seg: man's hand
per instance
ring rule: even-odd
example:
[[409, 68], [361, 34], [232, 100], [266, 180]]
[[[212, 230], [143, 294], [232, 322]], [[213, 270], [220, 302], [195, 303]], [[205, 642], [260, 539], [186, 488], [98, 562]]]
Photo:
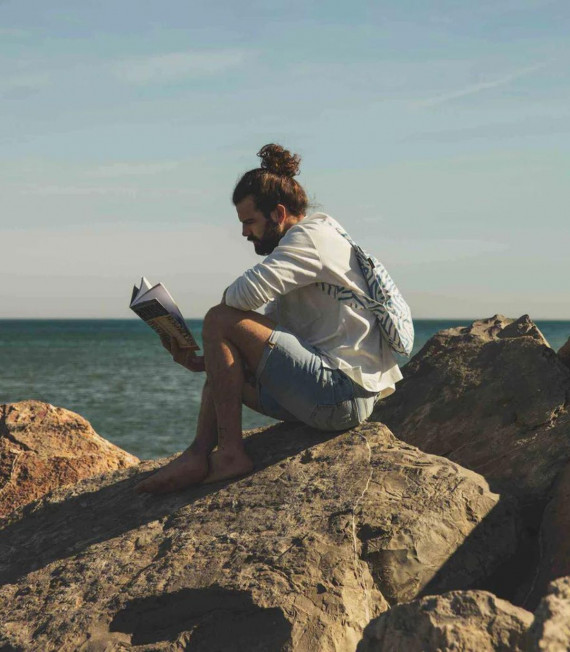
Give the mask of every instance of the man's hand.
[[204, 356], [196, 356], [192, 350], [180, 348], [175, 339], [168, 336], [161, 336], [161, 341], [163, 346], [172, 356], [175, 362], [194, 372], [205, 372]]

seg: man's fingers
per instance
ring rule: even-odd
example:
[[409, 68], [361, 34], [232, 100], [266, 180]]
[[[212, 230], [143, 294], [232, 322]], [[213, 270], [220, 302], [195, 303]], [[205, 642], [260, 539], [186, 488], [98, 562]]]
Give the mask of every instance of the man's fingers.
[[174, 361], [180, 364], [184, 364], [188, 352], [183, 349], [181, 349], [176, 340], [173, 337], [171, 340], [171, 353], [174, 359]]
[[205, 371], [204, 357], [195, 355], [193, 351], [179, 346], [175, 338], [167, 336], [161, 336], [161, 340], [163, 344], [171, 354], [175, 362], [192, 371]]
[[188, 368], [195, 372], [201, 372], [205, 371], [205, 367], [204, 356], [192, 355], [188, 362]]

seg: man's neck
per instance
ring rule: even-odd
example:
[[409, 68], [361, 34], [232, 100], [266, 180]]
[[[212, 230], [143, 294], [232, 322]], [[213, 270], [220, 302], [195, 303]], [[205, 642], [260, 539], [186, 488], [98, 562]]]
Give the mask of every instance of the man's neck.
[[290, 228], [294, 226], [304, 219], [305, 215], [296, 216], [289, 214], [283, 223], [283, 233], [287, 232]]

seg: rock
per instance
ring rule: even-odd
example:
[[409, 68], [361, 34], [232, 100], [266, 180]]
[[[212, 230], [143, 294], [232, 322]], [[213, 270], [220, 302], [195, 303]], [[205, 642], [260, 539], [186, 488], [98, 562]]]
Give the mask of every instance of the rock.
[[366, 624], [392, 604], [414, 598], [423, 590], [452, 590], [482, 584], [515, 548], [516, 531], [509, 504], [490, 492], [483, 478], [445, 459], [431, 456], [397, 440], [383, 424], [368, 424], [344, 433], [323, 433], [297, 424], [282, 424], [249, 435], [245, 444], [257, 467], [254, 473], [238, 480], [193, 488], [176, 494], [159, 497], [134, 495], [133, 486], [145, 471], [165, 462], [150, 462], [57, 491], [11, 515], [0, 533], [0, 649], [51, 650], [260, 650], [329, 651], [354, 650]]
[[371, 622], [365, 629], [363, 638], [357, 648], [357, 652], [439, 652], [449, 650], [472, 652], [524, 652], [527, 638], [527, 631], [533, 620], [532, 614], [484, 591], [454, 591], [441, 595], [434, 595], [394, 607]]
[[70, 411], [37, 401], [26, 401], [18, 403], [0, 405], [0, 517], [58, 487], [74, 484], [80, 479], [137, 464], [139, 459], [99, 436], [85, 419]]
[[570, 368], [570, 336], [566, 343], [559, 349], [558, 354], [559, 357], [566, 366]]
[[528, 606], [535, 606], [545, 593], [549, 583], [557, 578], [570, 575], [570, 464], [567, 464], [557, 479], [552, 491], [551, 498], [544, 511], [540, 531], [540, 551], [537, 577], [531, 594], [527, 600]]
[[372, 418], [385, 423], [398, 437], [430, 453], [447, 457], [485, 476], [493, 491], [513, 493], [528, 502], [544, 500], [553, 481], [570, 456], [570, 418], [568, 412], [570, 393], [570, 370], [562, 362], [527, 315], [515, 321], [496, 314], [493, 318], [473, 322], [471, 326], [446, 329], [435, 334], [403, 369], [404, 378], [393, 395], [378, 404]]
[[530, 638], [528, 652], [546, 651], [551, 652], [567, 652], [570, 648], [570, 577], [565, 577], [557, 580], [550, 585], [547, 595], [543, 598], [535, 613], [535, 617], [529, 632]]

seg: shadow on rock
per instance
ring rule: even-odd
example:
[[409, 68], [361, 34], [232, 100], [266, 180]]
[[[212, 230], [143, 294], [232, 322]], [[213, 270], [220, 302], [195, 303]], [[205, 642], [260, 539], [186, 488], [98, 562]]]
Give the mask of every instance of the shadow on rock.
[[131, 635], [131, 645], [144, 645], [176, 640], [179, 635], [186, 631], [192, 632], [187, 649], [192, 651], [217, 649], [226, 651], [263, 649], [264, 642], [271, 640], [276, 649], [281, 649], [290, 638], [292, 628], [279, 608], [261, 608], [253, 602], [251, 595], [243, 591], [227, 590], [220, 587], [213, 587], [209, 589], [184, 589], [174, 593], [153, 597], [133, 600], [115, 616], [109, 627], [110, 632], [121, 632]]
[[[443, 593], [452, 590], [488, 590], [503, 599], [512, 600], [520, 588], [521, 577], [525, 576], [534, 559], [535, 549], [521, 548], [520, 544], [515, 548], [519, 527], [517, 522], [518, 510], [517, 502], [510, 497], [501, 497], [498, 503], [472, 531], [463, 542], [438, 570], [417, 597]], [[503, 548], [503, 562], [493, 571], [485, 575], [482, 582], [473, 582], [474, 569], [488, 567], [488, 551]], [[510, 536], [505, 538], [505, 524], [510, 524]], [[506, 540], [511, 543], [505, 547]]]
[[[232, 484], [236, 479], [209, 485], [201, 485], [173, 494], [158, 496], [134, 494], [134, 487], [145, 475], [137, 468], [79, 482], [74, 488], [58, 490], [27, 506], [6, 520], [6, 524], [0, 532], [0, 584], [13, 583], [19, 578], [56, 560], [73, 556], [92, 545], [116, 537], [150, 522], [168, 517], [179, 509]], [[302, 425], [279, 424], [262, 431], [254, 432], [247, 437], [246, 448], [256, 465], [255, 473], [319, 443], [335, 437], [340, 433], [317, 431]], [[144, 464], [146, 470], [150, 467], [152, 472], [164, 464], [165, 460]]]

